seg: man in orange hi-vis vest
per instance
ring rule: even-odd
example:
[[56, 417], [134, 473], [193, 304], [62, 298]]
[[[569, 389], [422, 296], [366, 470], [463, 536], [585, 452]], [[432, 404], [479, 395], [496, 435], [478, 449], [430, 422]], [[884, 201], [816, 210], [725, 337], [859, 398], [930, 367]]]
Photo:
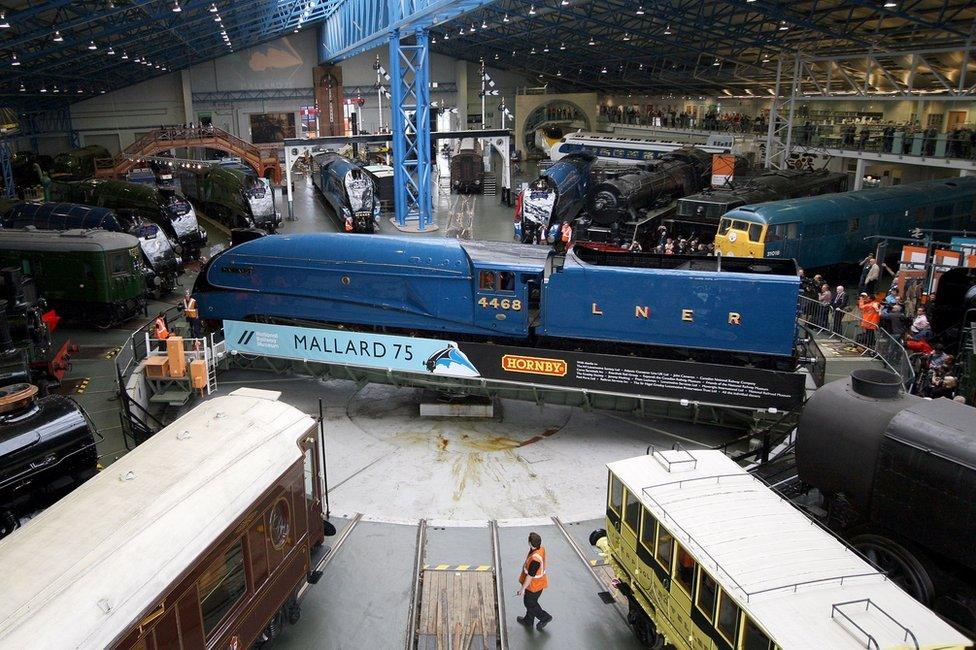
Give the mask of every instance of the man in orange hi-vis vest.
[[528, 538], [530, 547], [520, 575], [519, 581], [523, 588], [518, 590], [516, 595], [524, 595], [523, 601], [526, 608], [526, 615], [516, 618], [519, 623], [530, 627], [537, 618], [536, 630], [543, 630], [553, 617], [539, 606], [539, 599], [544, 589], [548, 587], [546, 552], [542, 544], [541, 536], [532, 531]]

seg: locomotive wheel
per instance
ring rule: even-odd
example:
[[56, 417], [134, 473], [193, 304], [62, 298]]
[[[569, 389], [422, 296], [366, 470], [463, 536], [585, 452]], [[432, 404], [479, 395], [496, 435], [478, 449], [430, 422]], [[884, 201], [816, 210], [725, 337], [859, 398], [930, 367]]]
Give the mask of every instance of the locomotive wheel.
[[915, 599], [927, 606], [931, 603], [934, 593], [934, 585], [925, 567], [913, 553], [904, 547], [888, 538], [878, 535], [864, 534], [851, 538], [850, 543], [874, 564], [885, 572], [889, 578]]
[[13, 512], [9, 510], [0, 510], [0, 540], [10, 534], [19, 527], [19, 520]]
[[635, 636], [642, 645], [653, 650], [661, 650], [664, 646], [664, 636], [659, 634], [654, 624], [633, 597], [628, 597], [628, 608], [627, 621], [632, 626]]

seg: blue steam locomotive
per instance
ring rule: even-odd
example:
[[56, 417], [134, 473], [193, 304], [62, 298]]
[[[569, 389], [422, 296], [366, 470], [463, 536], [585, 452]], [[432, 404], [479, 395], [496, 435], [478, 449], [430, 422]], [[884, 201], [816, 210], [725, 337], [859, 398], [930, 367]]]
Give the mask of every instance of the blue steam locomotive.
[[355, 162], [332, 152], [325, 152], [314, 156], [312, 175], [313, 184], [333, 210], [339, 225], [345, 232], [372, 233], [376, 231], [380, 215], [380, 203], [372, 175], [367, 172]]
[[205, 319], [255, 320], [285, 324], [308, 322], [385, 333], [424, 335], [450, 334], [455, 340], [490, 341], [543, 348], [745, 364], [792, 370], [795, 365], [795, 323], [799, 286], [795, 264], [788, 260], [729, 260], [604, 251], [579, 245], [563, 255], [544, 249], [505, 243], [326, 234], [262, 237], [231, 248], [210, 260], [198, 277], [194, 292]]

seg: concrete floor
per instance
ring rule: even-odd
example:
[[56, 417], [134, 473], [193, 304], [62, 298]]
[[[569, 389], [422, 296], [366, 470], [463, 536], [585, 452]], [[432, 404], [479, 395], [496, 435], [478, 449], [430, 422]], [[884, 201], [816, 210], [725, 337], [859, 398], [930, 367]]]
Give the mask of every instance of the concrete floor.
[[[585, 540], [590, 530], [603, 526], [606, 462], [645, 453], [648, 446], [709, 446], [728, 440], [732, 432], [579, 409], [501, 400], [491, 420], [420, 418], [417, 390], [372, 385], [361, 389], [347, 381], [278, 376], [255, 371], [234, 370], [220, 374], [218, 395], [244, 385], [282, 390], [282, 399], [310, 414], [317, 414], [320, 397], [325, 407], [327, 464], [331, 514], [339, 529], [358, 512], [364, 515], [326, 568], [323, 579], [308, 592], [299, 624], [288, 628], [275, 645], [287, 648], [389, 648], [404, 647], [419, 519], [429, 521], [425, 561], [431, 564], [492, 564], [487, 521], [500, 521], [500, 575], [510, 648], [629, 648], [638, 646], [620, 615], [596, 595], [602, 590], [551, 519], [554, 515], [571, 524], [566, 528], [591, 560], [599, 559]], [[58, 336], [69, 336], [81, 347], [63, 389], [87, 409], [106, 439], [98, 447], [105, 465], [125, 453], [118, 418], [113, 350], [126, 343], [133, 330], [147, 323], [140, 318], [105, 332], [63, 327]], [[523, 628], [514, 621], [523, 610], [515, 591], [530, 529], [542, 533], [549, 553], [551, 585], [541, 602], [556, 618], [543, 633]], [[333, 231], [337, 228], [308, 180], [298, 177], [295, 186], [295, 220], [283, 223], [283, 233]], [[500, 205], [498, 197], [476, 197], [475, 238], [508, 241], [512, 238], [512, 209]], [[445, 236], [453, 196], [439, 190], [436, 196], [436, 231], [421, 236]], [[149, 307], [152, 314], [180, 300], [175, 294]], [[212, 246], [227, 241], [222, 232], [208, 226]], [[283, 193], [278, 192], [279, 210], [287, 214]], [[183, 279], [184, 286], [193, 286], [192, 270]], [[398, 232], [386, 220], [381, 232]], [[92, 380], [79, 389], [83, 377]]]

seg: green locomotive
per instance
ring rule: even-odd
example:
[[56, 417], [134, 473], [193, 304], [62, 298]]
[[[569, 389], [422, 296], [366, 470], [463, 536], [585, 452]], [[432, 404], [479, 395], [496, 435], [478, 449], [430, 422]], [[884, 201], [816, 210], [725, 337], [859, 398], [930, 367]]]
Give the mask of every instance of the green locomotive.
[[198, 257], [207, 240], [207, 232], [199, 227], [195, 211], [187, 199], [174, 189], [124, 181], [110, 180], [87, 180], [73, 183], [54, 183], [51, 188], [52, 200], [108, 208], [120, 213], [125, 213], [148, 220], [158, 225], [169, 238], [177, 243], [184, 260]]
[[182, 170], [178, 175], [181, 189], [190, 200], [209, 217], [229, 229], [240, 228], [260, 228], [272, 234], [281, 225], [281, 218], [275, 207], [273, 190], [251, 170], [242, 166], [216, 166], [201, 170]]
[[112, 156], [106, 148], [99, 145], [90, 145], [85, 147], [60, 153], [54, 159], [50, 175], [53, 180], [80, 180], [94, 177], [97, 169], [97, 161], [102, 160], [112, 161]]
[[146, 311], [145, 286], [147, 269], [142, 264], [138, 240], [130, 234], [98, 230], [40, 231], [31, 229], [0, 230], [0, 267], [15, 266], [35, 279], [38, 289], [50, 305], [65, 317], [104, 327], [115, 325]]

